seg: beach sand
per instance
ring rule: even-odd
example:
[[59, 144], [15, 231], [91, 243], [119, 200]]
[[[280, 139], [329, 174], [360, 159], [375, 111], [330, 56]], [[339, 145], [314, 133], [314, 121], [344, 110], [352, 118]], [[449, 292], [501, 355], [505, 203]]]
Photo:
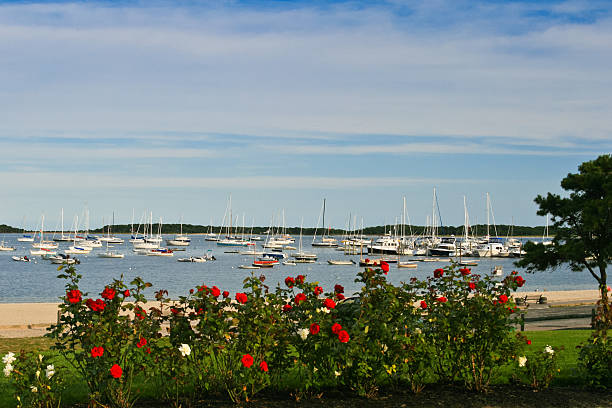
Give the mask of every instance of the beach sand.
[[[0, 338], [38, 337], [44, 335], [48, 326], [57, 322], [58, 314], [58, 303], [0, 303]], [[572, 291], [554, 291], [532, 292], [517, 292], [517, 296], [536, 295], [540, 294], [546, 296], [548, 300], [548, 305], [555, 306], [562, 305], [595, 304], [599, 297], [599, 292], [596, 290], [576, 290]], [[152, 302], [147, 304], [146, 308], [153, 306]]]

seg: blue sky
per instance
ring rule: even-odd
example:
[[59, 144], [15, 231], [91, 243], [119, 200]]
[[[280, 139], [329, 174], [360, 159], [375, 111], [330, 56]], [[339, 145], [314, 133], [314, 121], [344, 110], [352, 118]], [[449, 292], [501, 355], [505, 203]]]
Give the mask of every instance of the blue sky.
[[406, 195], [411, 223], [422, 225], [431, 211], [432, 188], [436, 186], [444, 224], [463, 224], [463, 195], [467, 200], [472, 223], [485, 221], [485, 194], [490, 191], [497, 222], [536, 225], [545, 222], [535, 214], [534, 196], [559, 189], [559, 180], [584, 161], [612, 151], [612, 54], [612, 7], [609, 1], [397, 1], [365, 2], [269, 2], [247, 1], [207, 2], [3, 2], [0, 6], [0, 187], [5, 194], [0, 206], [0, 222], [19, 226], [23, 217], [34, 226], [43, 211], [52, 226], [64, 207], [67, 219], [89, 207], [94, 226], [115, 212], [117, 222], [129, 222], [134, 208], [138, 215], [148, 208], [167, 222], [220, 223], [230, 192], [235, 212], [263, 226], [284, 208], [288, 225], [315, 225], [323, 197], [328, 201], [327, 221], [343, 228], [350, 213], [364, 219], [366, 226], [394, 222], [401, 212], [402, 197]]

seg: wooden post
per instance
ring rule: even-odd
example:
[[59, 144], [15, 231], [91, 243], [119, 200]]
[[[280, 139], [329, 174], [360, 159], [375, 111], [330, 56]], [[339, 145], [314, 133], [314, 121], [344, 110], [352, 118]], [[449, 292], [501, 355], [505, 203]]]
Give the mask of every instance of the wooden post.
[[520, 316], [520, 322], [521, 332], [523, 332], [525, 328], [525, 313], [521, 313]]

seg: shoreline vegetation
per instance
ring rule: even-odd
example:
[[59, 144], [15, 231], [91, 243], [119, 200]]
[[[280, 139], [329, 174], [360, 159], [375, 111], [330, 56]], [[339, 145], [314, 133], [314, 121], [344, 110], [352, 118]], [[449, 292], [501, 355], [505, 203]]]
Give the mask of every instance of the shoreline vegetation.
[[[497, 236], [502, 237], [510, 236], [515, 237], [541, 237], [545, 234], [546, 226], [517, 226], [501, 224], [489, 228], [492, 235], [497, 230]], [[410, 230], [414, 236], [426, 234], [430, 228], [426, 226], [394, 225], [389, 225], [374, 226], [363, 228], [363, 235], [383, 235], [387, 232], [391, 232], [405, 230], [407, 234]], [[279, 227], [258, 227], [234, 227], [234, 233], [250, 234], [263, 235], [269, 229], [278, 231]], [[182, 233], [187, 234], [206, 234], [211, 230], [211, 225], [204, 225], [182, 224]], [[459, 226], [444, 226], [438, 227], [438, 235], [443, 236], [453, 235], [460, 236], [464, 234], [464, 225]], [[109, 226], [113, 234], [129, 234], [133, 231], [131, 224], [118, 224]], [[162, 233], [167, 234], [177, 234], [181, 232], [181, 224], [162, 224]], [[330, 228], [327, 233], [333, 235], [354, 234], [361, 234], [361, 230], [348, 230], [337, 228]], [[486, 235], [487, 224], [477, 224], [469, 227], [472, 235]], [[21, 233], [23, 229], [4, 224], [0, 226], [0, 233]], [[281, 229], [286, 234], [299, 235], [301, 227], [287, 227]], [[109, 224], [100, 228], [90, 229], [90, 233], [102, 234], [108, 232]], [[316, 228], [312, 227], [305, 227], [301, 230], [303, 235], [314, 235]], [[217, 233], [223, 228], [220, 226], [212, 226], [212, 232]], [[555, 228], [549, 227], [549, 235], [554, 236], [557, 232]], [[159, 223], [153, 223], [153, 231], [158, 231]], [[47, 234], [61, 231], [45, 230]], [[319, 233], [322, 228], [318, 228]]]

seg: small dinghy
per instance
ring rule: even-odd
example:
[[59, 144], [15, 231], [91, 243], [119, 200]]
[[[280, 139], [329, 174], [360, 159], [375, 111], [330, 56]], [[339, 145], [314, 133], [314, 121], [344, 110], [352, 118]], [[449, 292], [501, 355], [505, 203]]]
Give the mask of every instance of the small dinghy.
[[18, 257], [20, 256], [12, 256], [12, 259], [15, 261], [26, 262], [30, 262], [30, 258], [29, 258], [26, 256]]
[[417, 264], [416, 263], [404, 262], [399, 262], [398, 264], [398, 268], [417, 268]]
[[238, 268], [243, 269], [260, 269], [260, 267], [259, 266], [247, 265], [242, 265], [238, 266]]
[[327, 260], [328, 264], [333, 265], [354, 265], [355, 263], [355, 261], [351, 260]]
[[282, 264], [285, 265], [291, 266], [295, 266], [297, 265], [296, 262], [292, 261], [283, 261]]

